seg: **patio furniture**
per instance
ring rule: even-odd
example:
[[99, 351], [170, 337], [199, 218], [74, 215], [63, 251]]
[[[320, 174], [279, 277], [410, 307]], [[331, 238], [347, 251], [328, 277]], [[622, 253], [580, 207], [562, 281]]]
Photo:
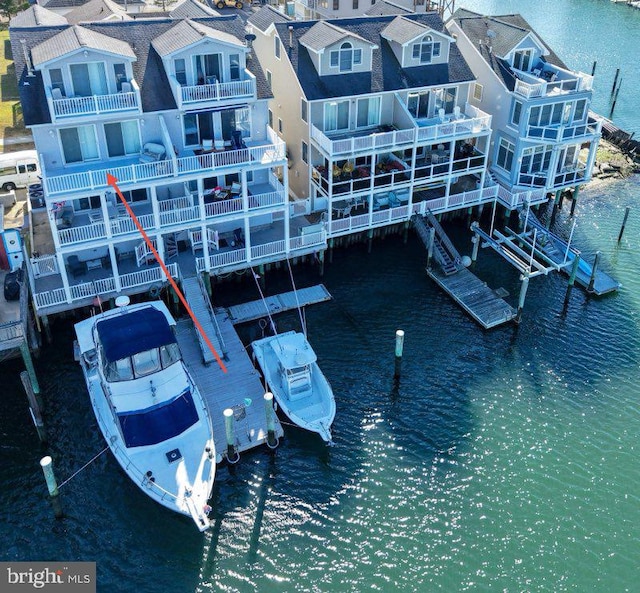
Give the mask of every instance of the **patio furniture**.
[[147, 163], [156, 162], [161, 160], [165, 158], [166, 151], [164, 146], [158, 143], [148, 142], [143, 147], [140, 155], [140, 159], [141, 163]]
[[67, 228], [72, 226], [74, 218], [74, 211], [73, 206], [69, 205], [65, 205], [58, 209], [55, 213], [56, 226], [59, 227]]
[[75, 277], [80, 275], [84, 275], [87, 271], [87, 263], [79, 260], [79, 257], [76, 255], [72, 255], [68, 257], [67, 264], [71, 273]]

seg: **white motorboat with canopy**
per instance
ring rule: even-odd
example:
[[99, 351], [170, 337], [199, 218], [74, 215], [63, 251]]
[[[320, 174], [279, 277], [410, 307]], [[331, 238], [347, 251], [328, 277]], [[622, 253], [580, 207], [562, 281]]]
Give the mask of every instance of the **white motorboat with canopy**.
[[317, 433], [327, 442], [331, 442], [330, 428], [336, 413], [335, 399], [330, 385], [318, 366], [315, 353], [303, 333], [292, 331], [260, 339], [252, 342], [253, 352], [268, 385], [281, 410], [298, 426]]
[[215, 449], [211, 421], [206, 405], [183, 362], [173, 329], [175, 321], [163, 302], [157, 301], [128, 306], [128, 299], [120, 297], [120, 308], [96, 315], [75, 325], [80, 360], [98, 424], [113, 454], [134, 483], [150, 497], [169, 509], [191, 517], [201, 532], [209, 527], [208, 502], [215, 476]]

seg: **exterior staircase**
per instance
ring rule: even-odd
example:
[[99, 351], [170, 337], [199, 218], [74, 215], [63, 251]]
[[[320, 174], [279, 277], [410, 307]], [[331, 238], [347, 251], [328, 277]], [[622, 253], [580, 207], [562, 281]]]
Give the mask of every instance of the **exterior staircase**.
[[177, 257], [178, 253], [177, 240], [176, 242], [175, 234], [171, 234], [163, 237], [164, 244], [165, 258], [167, 260]]
[[445, 233], [440, 224], [429, 209], [425, 216], [414, 215], [412, 219], [415, 228], [428, 250], [429, 242], [429, 229], [433, 228], [435, 231], [433, 249], [433, 255], [445, 275], [450, 275], [454, 274], [462, 268], [461, 259], [460, 255]]

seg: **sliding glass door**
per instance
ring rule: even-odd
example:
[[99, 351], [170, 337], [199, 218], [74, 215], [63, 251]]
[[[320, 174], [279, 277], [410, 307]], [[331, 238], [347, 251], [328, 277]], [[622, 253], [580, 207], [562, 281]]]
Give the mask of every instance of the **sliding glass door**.
[[105, 72], [104, 63], [100, 62], [92, 62], [94, 63], [71, 64], [70, 70], [74, 92], [75, 96], [105, 95], [109, 93]]
[[67, 164], [97, 159], [99, 156], [98, 147], [96, 139], [95, 128], [93, 125], [61, 129], [59, 131], [64, 157]]
[[222, 80], [221, 71], [221, 58], [220, 54], [193, 55], [193, 68], [196, 80], [196, 84], [213, 84]]

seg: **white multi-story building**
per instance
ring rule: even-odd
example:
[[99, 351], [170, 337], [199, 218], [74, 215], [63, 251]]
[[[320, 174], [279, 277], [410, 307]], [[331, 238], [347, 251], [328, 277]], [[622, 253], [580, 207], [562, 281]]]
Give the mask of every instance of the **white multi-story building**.
[[38, 253], [28, 260], [34, 300], [39, 316], [92, 303], [96, 295], [106, 299], [120, 293], [141, 293], [166, 280], [135, 225], [107, 181], [107, 174], [115, 176], [126, 200], [175, 277], [205, 272], [220, 274], [323, 249], [327, 243], [323, 232], [301, 233], [299, 227], [310, 224], [302, 217], [290, 217], [285, 144], [268, 124], [268, 100], [273, 97], [240, 18], [234, 16], [189, 20], [149, 19], [52, 26], [10, 27], [10, 32], [25, 122], [31, 129], [41, 162], [49, 241], [36, 238]]
[[288, 144], [290, 190], [299, 198], [310, 198], [314, 211], [323, 211], [329, 238], [407, 221], [418, 211], [440, 213], [495, 201], [497, 185], [484, 183], [492, 117], [468, 102], [476, 79], [436, 13], [404, 16], [378, 16], [316, 21], [293, 21], [267, 6], [250, 17], [247, 27], [257, 36], [254, 45], [274, 95], [269, 102], [269, 123]]
[[590, 180], [601, 130], [601, 121], [590, 114], [593, 79], [590, 75], [570, 70], [543, 41], [520, 15], [484, 16], [465, 10], [458, 10], [447, 24], [448, 32], [457, 39], [457, 45], [477, 78], [470, 100], [471, 104], [493, 114], [493, 133], [489, 163], [492, 174], [501, 185], [500, 198], [506, 205], [517, 206], [523, 196], [533, 197], [533, 202], [544, 200], [549, 192], [558, 192], [570, 188], [576, 189]]
[[453, 0], [295, 0], [295, 2], [287, 2], [288, 7], [293, 4], [296, 18], [301, 19], [332, 19], [367, 15], [376, 16], [393, 14], [394, 15], [414, 13], [439, 12], [446, 8], [450, 9]]

